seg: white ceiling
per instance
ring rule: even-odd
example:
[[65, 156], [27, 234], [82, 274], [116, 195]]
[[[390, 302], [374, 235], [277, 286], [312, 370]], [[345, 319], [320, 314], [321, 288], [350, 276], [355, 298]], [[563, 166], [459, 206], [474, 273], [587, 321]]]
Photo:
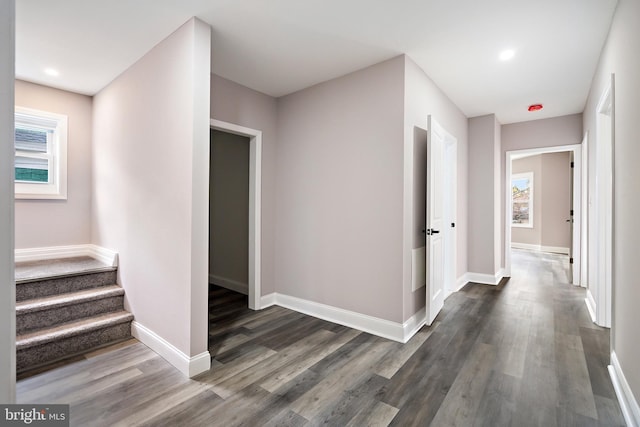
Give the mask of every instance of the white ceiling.
[[[278, 97], [405, 53], [411, 57], [468, 117], [494, 113], [503, 124], [581, 112], [614, 11], [617, 0], [402, 0], [114, 0], [104, 1], [72, 0], [17, 0], [16, 73], [18, 78], [90, 95], [96, 93], [192, 16], [196, 16], [212, 25], [212, 72], [264, 93]], [[505, 48], [516, 49], [516, 56], [509, 62], [498, 61], [498, 54]], [[533, 103], [544, 103], [545, 109], [535, 113], [526, 112], [526, 107]], [[48, 77], [43, 71], [47, 66], [59, 70], [60, 77]]]

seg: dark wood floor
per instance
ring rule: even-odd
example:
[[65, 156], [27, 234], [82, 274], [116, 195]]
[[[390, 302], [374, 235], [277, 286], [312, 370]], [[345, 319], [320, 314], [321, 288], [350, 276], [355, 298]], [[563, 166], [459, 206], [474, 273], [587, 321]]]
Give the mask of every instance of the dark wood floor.
[[514, 250], [512, 280], [497, 287], [470, 284], [446, 300], [444, 309], [432, 327], [425, 327], [404, 345], [277, 307], [258, 312], [248, 311], [246, 297], [218, 288], [211, 290], [211, 339], [212, 369], [192, 380], [185, 378], [165, 361], [135, 340], [92, 354], [85, 359], [18, 381], [18, 401], [24, 403], [71, 403], [71, 424], [81, 426], [147, 425], [152, 426], [311, 426], [320, 425], [345, 426], [614, 426], [625, 425], [606, 369], [609, 359], [609, 332], [591, 323], [584, 304], [584, 290], [566, 284], [567, 261], [561, 256]]

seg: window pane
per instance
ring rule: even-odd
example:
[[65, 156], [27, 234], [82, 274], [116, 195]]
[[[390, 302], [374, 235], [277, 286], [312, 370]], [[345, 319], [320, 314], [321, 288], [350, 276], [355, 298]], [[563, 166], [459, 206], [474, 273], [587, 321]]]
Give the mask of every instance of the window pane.
[[25, 157], [21, 156], [16, 156], [15, 161], [15, 181], [32, 182], [49, 182], [49, 164], [47, 159]]
[[17, 127], [15, 130], [15, 146], [17, 150], [38, 152], [47, 153], [47, 136], [48, 132], [45, 130]]
[[531, 180], [527, 177], [518, 177], [516, 178], [512, 178], [512, 224], [523, 224], [530, 225], [531, 189]]

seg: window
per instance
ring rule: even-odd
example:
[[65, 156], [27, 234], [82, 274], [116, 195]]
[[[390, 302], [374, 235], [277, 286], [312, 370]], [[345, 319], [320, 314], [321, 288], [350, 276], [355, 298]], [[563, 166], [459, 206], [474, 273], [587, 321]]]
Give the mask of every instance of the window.
[[20, 199], [67, 199], [66, 191], [67, 116], [58, 114], [15, 106], [15, 131], [14, 135], [15, 151], [15, 198]]
[[511, 176], [512, 198], [512, 227], [524, 227], [533, 228], [533, 172], [526, 172], [528, 173], [514, 174]]

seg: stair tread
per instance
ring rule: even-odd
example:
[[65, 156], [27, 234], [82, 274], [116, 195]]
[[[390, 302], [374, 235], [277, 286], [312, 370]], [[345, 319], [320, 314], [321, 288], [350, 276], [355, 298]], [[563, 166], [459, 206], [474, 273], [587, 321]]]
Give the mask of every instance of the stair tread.
[[46, 260], [17, 262], [15, 266], [15, 280], [17, 284], [36, 281], [94, 273], [108, 271], [114, 271], [118, 268], [106, 264], [89, 256], [79, 256], [81, 257], [63, 258]]
[[66, 293], [34, 299], [23, 300], [16, 303], [16, 315], [26, 313], [70, 305], [83, 302], [92, 301], [114, 296], [124, 295], [124, 289], [119, 286], [114, 284], [114, 285], [91, 288], [79, 291]]
[[101, 329], [107, 326], [123, 323], [133, 320], [133, 314], [124, 310], [91, 317], [45, 329], [39, 330], [16, 336], [16, 349], [19, 350], [51, 342], [56, 340], [74, 336], [87, 332]]

